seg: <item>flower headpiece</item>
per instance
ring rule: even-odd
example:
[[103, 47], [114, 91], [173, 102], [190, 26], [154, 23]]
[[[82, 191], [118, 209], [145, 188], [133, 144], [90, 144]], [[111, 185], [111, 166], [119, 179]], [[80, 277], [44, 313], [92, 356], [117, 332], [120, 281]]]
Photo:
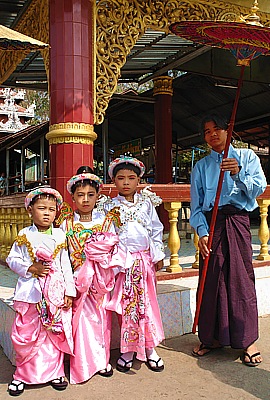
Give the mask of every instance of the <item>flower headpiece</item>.
[[60, 208], [61, 205], [63, 201], [63, 199], [60, 193], [56, 190], [50, 187], [38, 187], [36, 188], [35, 188], [28, 193], [25, 199], [25, 208], [27, 209], [31, 203], [34, 198], [41, 195], [41, 194], [50, 195], [54, 196], [56, 200], [58, 208]]
[[120, 157], [113, 160], [110, 164], [108, 168], [108, 174], [112, 180], [113, 176], [113, 172], [115, 167], [120, 164], [131, 164], [139, 168], [140, 172], [139, 177], [142, 177], [145, 172], [145, 167], [143, 163], [139, 160], [133, 157], [124, 155], [125, 156], [120, 156]]
[[67, 185], [67, 189], [70, 194], [72, 194], [72, 193], [71, 189], [74, 184], [80, 181], [82, 182], [85, 180], [89, 180], [94, 182], [98, 185], [99, 189], [102, 187], [102, 181], [99, 177], [94, 174], [90, 173], [84, 173], [76, 175], [75, 175], [68, 180]]

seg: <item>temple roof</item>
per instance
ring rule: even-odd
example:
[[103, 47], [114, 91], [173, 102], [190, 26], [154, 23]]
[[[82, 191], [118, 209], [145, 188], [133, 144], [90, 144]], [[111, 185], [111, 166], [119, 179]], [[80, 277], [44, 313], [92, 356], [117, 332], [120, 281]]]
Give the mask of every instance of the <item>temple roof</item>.
[[[200, 144], [202, 139], [198, 131], [199, 120], [206, 113], [217, 111], [229, 117], [231, 113], [239, 71], [234, 58], [228, 51], [198, 45], [171, 34], [148, 29], [137, 42], [127, 58], [126, 64], [122, 67], [120, 82], [129, 82], [138, 85], [146, 85], [151, 82], [152, 78], [162, 75], [166, 75], [169, 71], [176, 76], [173, 83], [173, 134], [174, 142], [182, 149]], [[246, 69], [236, 120], [235, 131], [245, 141], [260, 146], [267, 146], [269, 139], [270, 110], [269, 112], [270, 96], [269, 86], [270, 82], [270, 57], [262, 56], [252, 62], [250, 68]], [[148, 90], [137, 95], [128, 94], [121, 95], [114, 93], [105, 116], [109, 118], [109, 147], [131, 139], [142, 138], [145, 147], [154, 139], [154, 108], [151, 84]], [[3, 85], [11, 87], [33, 88], [47, 90], [48, 86], [45, 68], [40, 52], [31, 52], [18, 66]], [[32, 0], [14, 0], [0, 1], [0, 23], [11, 28], [15, 28], [22, 15]], [[100, 134], [96, 143], [101, 145], [101, 126], [96, 126], [95, 131]]]

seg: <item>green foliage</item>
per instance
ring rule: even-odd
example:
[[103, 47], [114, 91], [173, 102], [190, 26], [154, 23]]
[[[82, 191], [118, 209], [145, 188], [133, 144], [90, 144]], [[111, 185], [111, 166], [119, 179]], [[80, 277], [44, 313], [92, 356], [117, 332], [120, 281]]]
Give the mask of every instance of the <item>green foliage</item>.
[[35, 114], [34, 118], [29, 121], [30, 125], [36, 125], [49, 120], [49, 107], [50, 109], [49, 100], [49, 96], [48, 92], [31, 90], [26, 90], [25, 100], [21, 103], [22, 106], [26, 108], [30, 106], [31, 104], [35, 104], [36, 108], [35, 110]]
[[238, 148], [248, 148], [248, 143], [245, 143], [240, 140], [237, 140], [233, 139], [232, 143], [233, 147]]

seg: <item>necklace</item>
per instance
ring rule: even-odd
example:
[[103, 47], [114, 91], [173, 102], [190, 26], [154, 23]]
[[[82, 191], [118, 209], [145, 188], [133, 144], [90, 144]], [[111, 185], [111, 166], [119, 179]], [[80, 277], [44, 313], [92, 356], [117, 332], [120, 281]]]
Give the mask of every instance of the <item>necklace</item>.
[[119, 199], [120, 203], [127, 207], [133, 207], [137, 205], [139, 201], [139, 199], [136, 200], [131, 202], [132, 201], [127, 200], [127, 198], [123, 199], [125, 200]]
[[80, 221], [92, 221], [92, 212], [89, 214], [79, 214], [80, 216]]

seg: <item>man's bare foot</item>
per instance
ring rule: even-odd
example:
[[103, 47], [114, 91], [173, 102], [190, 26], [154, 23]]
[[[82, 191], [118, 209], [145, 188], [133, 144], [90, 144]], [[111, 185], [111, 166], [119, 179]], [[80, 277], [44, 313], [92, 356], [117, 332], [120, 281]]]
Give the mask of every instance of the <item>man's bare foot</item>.
[[201, 343], [194, 348], [192, 352], [192, 355], [196, 357], [201, 357], [209, 353], [214, 350], [222, 347], [219, 343], [218, 341], [214, 340], [213, 345], [211, 346], [203, 345], [205, 344]]
[[251, 366], [255, 366], [262, 362], [263, 360], [263, 359], [256, 345], [256, 343], [252, 343], [248, 348], [244, 350], [244, 356], [243, 361], [246, 365]]

